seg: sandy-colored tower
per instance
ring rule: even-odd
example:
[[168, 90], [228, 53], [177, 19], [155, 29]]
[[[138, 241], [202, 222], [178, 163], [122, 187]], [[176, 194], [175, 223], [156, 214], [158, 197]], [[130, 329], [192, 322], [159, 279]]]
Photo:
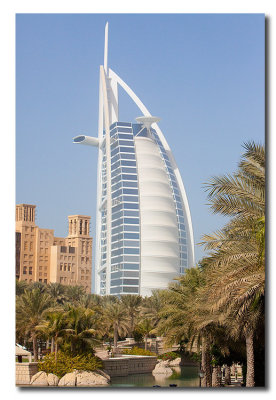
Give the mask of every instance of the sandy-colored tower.
[[35, 216], [36, 206], [28, 204], [20, 204], [16, 206], [16, 278], [28, 282], [32, 282], [37, 281], [43, 283], [57, 282], [66, 285], [79, 285], [83, 287], [87, 293], [91, 293], [92, 278], [92, 238], [90, 235], [90, 216], [82, 215], [71, 215], [68, 217], [69, 227], [69, 233], [66, 238], [60, 237], [54, 237], [54, 229], [43, 229], [38, 227], [35, 223]]

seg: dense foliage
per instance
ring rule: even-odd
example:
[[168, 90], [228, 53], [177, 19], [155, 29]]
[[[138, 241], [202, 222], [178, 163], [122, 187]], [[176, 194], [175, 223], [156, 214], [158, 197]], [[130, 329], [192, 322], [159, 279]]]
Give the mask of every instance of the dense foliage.
[[101, 359], [90, 354], [74, 356], [64, 352], [58, 351], [55, 358], [55, 354], [51, 353], [45, 356], [43, 362], [38, 362], [38, 370], [43, 371], [47, 373], [52, 373], [56, 375], [60, 378], [66, 374], [72, 372], [76, 369], [77, 370], [93, 371], [102, 368], [103, 365]]
[[180, 354], [179, 354], [175, 352], [165, 352], [167, 353], [160, 354], [158, 357], [158, 359], [160, 359], [164, 361], [168, 360], [170, 361], [175, 360], [175, 359], [180, 357]]
[[152, 356], [156, 356], [156, 353], [152, 352], [148, 350], [143, 349], [136, 346], [135, 346], [131, 349], [125, 349], [123, 350], [123, 354], [131, 355], [135, 355]]

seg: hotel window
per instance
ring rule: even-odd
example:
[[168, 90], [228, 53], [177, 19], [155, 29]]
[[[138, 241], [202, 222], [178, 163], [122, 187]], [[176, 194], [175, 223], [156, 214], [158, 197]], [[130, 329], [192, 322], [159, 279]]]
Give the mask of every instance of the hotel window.
[[63, 269], [63, 264], [60, 264], [60, 271], [64, 270]]
[[44, 279], [44, 283], [48, 284], [47, 283], [47, 279]]
[[71, 267], [69, 263], [68, 266], [68, 271], [71, 271]]
[[42, 272], [39, 272], [39, 276], [42, 276]]
[[30, 242], [30, 251], [34, 250], [33, 249], [33, 242]]
[[24, 244], [24, 250], [27, 251], [28, 247], [28, 242], [25, 241]]
[[29, 274], [32, 275], [32, 267], [29, 267]]
[[67, 264], [64, 264], [64, 271], [68, 270], [67, 269]]
[[42, 270], [44, 268], [41, 266], [39, 266], [39, 270]]
[[39, 282], [42, 282], [42, 279], [39, 279]]
[[27, 267], [23, 267], [23, 274], [27, 274]]

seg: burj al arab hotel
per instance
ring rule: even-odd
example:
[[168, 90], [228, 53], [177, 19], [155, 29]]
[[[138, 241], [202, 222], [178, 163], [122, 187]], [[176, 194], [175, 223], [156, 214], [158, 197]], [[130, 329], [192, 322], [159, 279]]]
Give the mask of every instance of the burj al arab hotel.
[[[73, 139], [74, 143], [98, 147], [98, 163], [97, 212], [95, 276], [96, 293], [103, 295], [138, 294], [149, 297], [154, 289], [164, 289], [175, 278], [194, 265], [194, 247], [192, 223], [188, 202], [181, 176], [169, 146], [158, 124], [159, 118], [152, 116], [150, 112], [134, 92], [108, 65], [108, 22], [105, 28], [104, 66], [100, 66], [99, 112], [98, 137], [78, 136]], [[141, 115], [137, 117], [135, 122], [120, 121], [118, 102], [118, 85], [120, 85], [140, 109]]]

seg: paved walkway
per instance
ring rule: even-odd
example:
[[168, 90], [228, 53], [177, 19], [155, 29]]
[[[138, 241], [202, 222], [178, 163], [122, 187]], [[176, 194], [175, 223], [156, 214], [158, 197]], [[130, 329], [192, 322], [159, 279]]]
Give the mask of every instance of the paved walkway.
[[108, 351], [103, 349], [95, 349], [95, 355], [100, 358], [102, 359], [106, 359], [110, 358], [108, 356]]

